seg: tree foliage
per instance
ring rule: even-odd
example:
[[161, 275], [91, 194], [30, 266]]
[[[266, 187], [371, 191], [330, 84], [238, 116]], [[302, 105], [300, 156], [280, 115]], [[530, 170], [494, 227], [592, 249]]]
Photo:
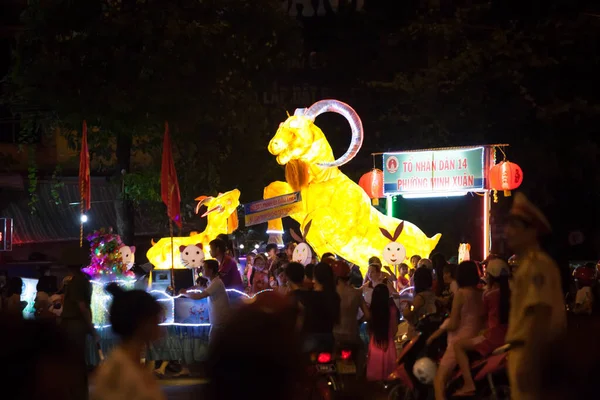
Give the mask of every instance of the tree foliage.
[[[137, 203], [157, 200], [163, 128], [165, 119], [170, 122], [184, 203], [201, 193], [232, 189], [228, 185], [239, 184], [243, 190], [250, 174], [265, 171], [260, 164], [252, 171], [241, 166], [246, 156], [263, 148], [269, 125], [269, 111], [261, 105], [258, 95], [288, 54], [299, 51], [295, 25], [283, 14], [278, 0], [263, 1], [259, 5], [249, 0], [89, 0], [82, 2], [51, 0], [31, 2], [21, 18], [25, 28], [19, 38], [6, 88], [14, 111], [37, 126], [58, 127], [74, 149], [78, 146], [81, 123], [86, 118], [90, 127], [89, 139], [93, 160], [100, 161], [106, 173], [113, 173], [121, 185], [121, 170], [125, 170], [125, 198]], [[146, 153], [153, 160], [150, 165], [132, 165], [131, 156], [134, 152]]]
[[600, 31], [600, 19], [586, 12], [579, 4], [557, 0], [544, 3], [533, 9], [524, 4], [501, 1], [473, 1], [460, 3], [448, 2], [428, 2], [428, 7], [416, 10], [410, 21], [388, 35], [395, 35], [398, 49], [412, 48], [414, 52], [404, 66], [397, 68], [393, 78], [368, 82], [381, 93], [381, 105], [386, 111], [380, 125], [384, 131], [393, 129], [411, 133], [407, 135], [389, 136], [388, 145], [406, 147], [435, 147], [492, 143], [511, 143], [507, 154], [522, 165], [525, 175], [524, 187], [542, 204], [558, 211], [570, 195], [584, 186], [592, 187], [587, 212], [598, 199], [599, 163], [598, 123], [600, 119], [600, 108], [597, 104], [599, 53], [597, 38]]
[[[506, 12], [499, 2], [471, 2], [469, 7], [431, 8], [419, 14], [399, 32], [406, 41], [426, 44], [422, 64], [398, 71], [392, 80], [371, 82], [372, 86], [384, 92], [388, 106], [385, 123], [404, 127], [421, 144], [433, 147], [509, 141], [513, 145], [527, 150], [527, 154], [520, 154], [517, 148], [513, 153], [537, 163], [543, 162], [553, 171], [549, 179], [571, 175], [563, 163], [549, 157], [548, 150], [558, 148], [567, 141], [573, 145], [570, 150], [584, 158], [580, 145], [590, 153], [590, 138], [595, 136], [600, 109], [597, 105], [596, 73], [599, 61], [596, 39], [600, 28], [600, 19], [554, 4], [536, 13], [521, 16]], [[536, 174], [535, 167], [525, 173]]]

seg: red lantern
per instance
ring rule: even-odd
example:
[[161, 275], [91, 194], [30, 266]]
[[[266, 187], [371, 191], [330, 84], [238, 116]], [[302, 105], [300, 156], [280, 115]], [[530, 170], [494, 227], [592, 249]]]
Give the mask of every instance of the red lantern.
[[523, 173], [521, 168], [517, 164], [507, 161], [503, 161], [491, 167], [489, 174], [490, 184], [490, 188], [494, 190], [503, 190], [506, 197], [511, 195], [511, 191], [517, 189], [522, 184], [523, 178]]
[[383, 190], [383, 171], [374, 168], [373, 170], [365, 174], [361, 177], [359, 181], [359, 185], [367, 194], [373, 201], [373, 205], [378, 205], [378, 199], [384, 197]]

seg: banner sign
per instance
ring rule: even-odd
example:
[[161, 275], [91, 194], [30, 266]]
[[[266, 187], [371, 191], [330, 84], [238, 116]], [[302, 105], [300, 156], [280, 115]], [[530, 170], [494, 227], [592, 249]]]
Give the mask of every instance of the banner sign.
[[384, 193], [388, 195], [415, 193], [421, 194], [466, 191], [480, 191], [485, 189], [484, 147], [449, 150], [385, 153], [383, 157], [384, 173]]
[[303, 206], [300, 192], [293, 193], [264, 200], [254, 202], [244, 205], [245, 217], [245, 226], [251, 226], [270, 221], [271, 220], [285, 217], [300, 211]]
[[13, 218], [0, 218], [0, 251], [12, 251], [13, 222]]

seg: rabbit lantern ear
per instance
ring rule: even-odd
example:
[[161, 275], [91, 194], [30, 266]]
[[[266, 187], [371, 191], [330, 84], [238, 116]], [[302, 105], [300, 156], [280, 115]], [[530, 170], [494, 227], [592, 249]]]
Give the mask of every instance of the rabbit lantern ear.
[[312, 220], [305, 225], [305, 226], [303, 234], [304, 240], [306, 240], [308, 233], [312, 224]]
[[299, 243], [304, 242], [303, 238], [296, 233], [293, 229], [291, 229], [289, 230], [290, 234], [295, 241]]
[[395, 231], [392, 239], [394, 242], [397, 241], [397, 240], [402, 232], [404, 227], [404, 221], [402, 221], [398, 226]]
[[394, 241], [393, 237], [386, 229], [382, 228], [380, 228], [380, 230], [384, 237], [385, 237], [391, 241]]

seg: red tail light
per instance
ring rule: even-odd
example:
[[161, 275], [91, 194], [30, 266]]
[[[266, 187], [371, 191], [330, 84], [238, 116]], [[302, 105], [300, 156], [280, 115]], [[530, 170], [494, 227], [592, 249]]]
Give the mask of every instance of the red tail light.
[[347, 360], [351, 358], [352, 354], [353, 353], [349, 350], [342, 350], [341, 353], [341, 359], [343, 360]]
[[318, 363], [324, 364], [326, 363], [330, 363], [332, 358], [330, 353], [319, 353], [318, 357], [317, 359]]

